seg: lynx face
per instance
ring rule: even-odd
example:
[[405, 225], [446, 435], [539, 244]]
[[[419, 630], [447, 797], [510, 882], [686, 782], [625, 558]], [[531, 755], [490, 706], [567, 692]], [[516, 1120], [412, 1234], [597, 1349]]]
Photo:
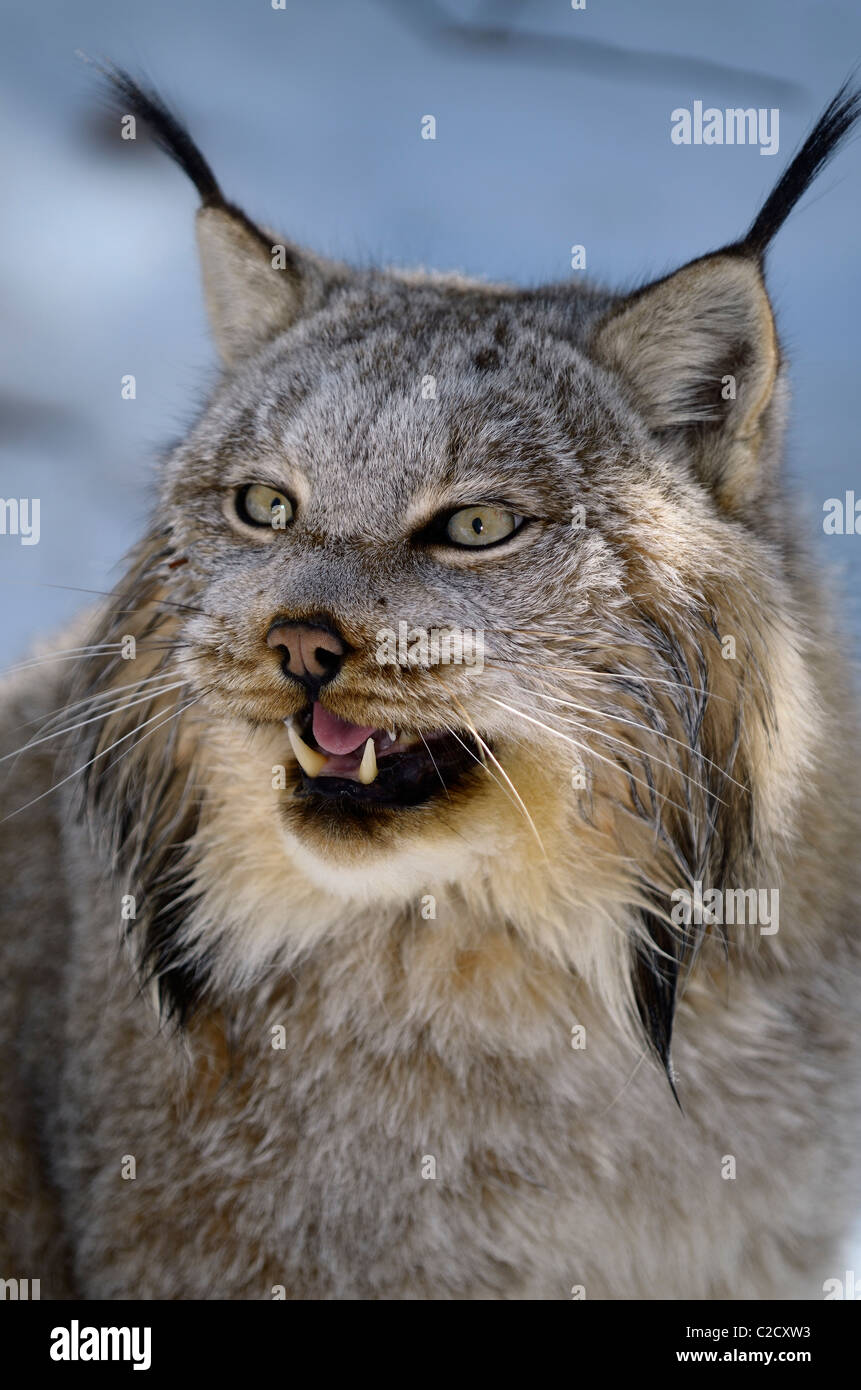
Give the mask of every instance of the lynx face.
[[[203, 610], [184, 621], [189, 675], [213, 712], [280, 731], [291, 779], [280, 808], [290, 831], [329, 854], [356, 843], [369, 853], [423, 837], [437, 823], [454, 839], [472, 829], [474, 805], [516, 801], [520, 776], [542, 787], [537, 813], [564, 814], [578, 757], [576, 728], [558, 720], [569, 690], [597, 688], [607, 653], [595, 649], [594, 635], [623, 622], [630, 582], [617, 482], [626, 470], [661, 496], [663, 470], [636, 419], [626, 419], [613, 385], [576, 346], [570, 325], [551, 300], [465, 285], [412, 285], [376, 275], [343, 290], [232, 376], [168, 469], [165, 507], [183, 600]], [[557, 670], [563, 646], [581, 669], [579, 683]]]
[[[137, 110], [194, 180], [202, 197], [198, 233], [207, 305], [225, 371], [197, 426], [165, 463], [158, 516], [133, 561], [119, 605], [104, 612], [93, 640], [115, 644], [130, 630], [140, 639], [139, 698], [94, 722], [86, 779], [91, 813], [107, 828], [118, 860], [150, 885], [144, 950], [161, 980], [182, 973], [175, 939], [189, 885], [198, 893], [193, 850], [208, 810], [193, 775], [226, 737], [236, 826], [253, 822], [258, 840], [276, 822], [285, 855], [329, 894], [414, 895], [430, 872], [467, 895], [474, 880], [494, 897], [496, 920], [538, 921], [554, 893], [552, 950], [606, 981], [615, 971], [624, 1008], [634, 999], [655, 1050], [667, 1062], [677, 973], [698, 942], [669, 931], [667, 904], [680, 885], [773, 881], [818, 732], [810, 637], [794, 619], [795, 566], [778, 478], [785, 384], [762, 262], [769, 240], [857, 114], [858, 98], [838, 93], [743, 239], [627, 297], [567, 284], [526, 292], [434, 275], [353, 271], [278, 240], [227, 202], [201, 155], [164, 107], [117, 75], [124, 108]], [[83, 698], [100, 701], [128, 675], [124, 661], [92, 662]], [[126, 758], [102, 763], [118, 742], [136, 737]], [[195, 942], [205, 951], [209, 918], [202, 912]]]

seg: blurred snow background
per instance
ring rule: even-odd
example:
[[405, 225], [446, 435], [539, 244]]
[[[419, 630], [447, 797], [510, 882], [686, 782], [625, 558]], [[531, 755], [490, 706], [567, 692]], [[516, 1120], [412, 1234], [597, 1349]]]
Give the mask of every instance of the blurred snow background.
[[[0, 495], [41, 498], [41, 543], [30, 547], [0, 536], [0, 663], [7, 664], [88, 600], [54, 585], [107, 589], [150, 507], [152, 454], [181, 433], [212, 372], [192, 237], [195, 194], [182, 175], [146, 141], [123, 142], [102, 112], [93, 73], [73, 55], [106, 56], [151, 79], [191, 126], [229, 197], [286, 235], [344, 259], [419, 263], [527, 283], [568, 277], [570, 244], [584, 243], [591, 276], [621, 285], [668, 269], [741, 233], [811, 121], [861, 56], [861, 9], [833, 0], [724, 0], [718, 5], [678, 0], [589, 0], [583, 12], [564, 1], [288, 0], [282, 11], [261, 0], [6, 0], [0, 57], [3, 182], [0, 271]], [[824, 537], [822, 502], [861, 484], [858, 464], [861, 279], [858, 272], [861, 156], [857, 143], [842, 153], [780, 235], [770, 259], [769, 282], [792, 367], [794, 399], [789, 465], [800, 499], [797, 523], [822, 560], [841, 576], [848, 638], [861, 637], [861, 536]], [[670, 112], [699, 98], [706, 105], [780, 108], [780, 152], [770, 159], [753, 147], [676, 147], [669, 141]], [[122, 401], [119, 380], [128, 372], [137, 376], [137, 400]], [[437, 141], [420, 140], [420, 118], [436, 116]]]

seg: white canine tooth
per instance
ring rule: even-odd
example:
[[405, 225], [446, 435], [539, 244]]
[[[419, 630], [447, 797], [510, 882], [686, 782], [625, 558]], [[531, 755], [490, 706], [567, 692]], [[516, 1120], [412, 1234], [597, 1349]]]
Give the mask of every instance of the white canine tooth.
[[297, 761], [305, 773], [311, 778], [315, 778], [319, 775], [327, 760], [325, 756], [312, 749], [305, 743], [292, 726], [288, 726], [288, 738]]
[[371, 785], [376, 779], [378, 771], [373, 737], [368, 737], [358, 771], [358, 780], [365, 785]]
[[397, 732], [394, 728], [386, 731], [390, 740], [393, 743], [397, 741]]

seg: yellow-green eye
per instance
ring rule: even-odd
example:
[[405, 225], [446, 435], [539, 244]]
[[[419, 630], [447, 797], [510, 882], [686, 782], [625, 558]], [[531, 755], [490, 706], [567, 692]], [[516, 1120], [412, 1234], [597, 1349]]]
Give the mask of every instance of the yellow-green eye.
[[474, 547], [490, 546], [511, 536], [518, 529], [519, 519], [514, 513], [491, 505], [480, 505], [459, 509], [448, 518], [445, 528], [445, 536], [456, 545]]
[[251, 484], [242, 489], [237, 497], [237, 512], [241, 519], [250, 525], [270, 527], [274, 529], [284, 529], [293, 517], [293, 504], [285, 494], [263, 484]]

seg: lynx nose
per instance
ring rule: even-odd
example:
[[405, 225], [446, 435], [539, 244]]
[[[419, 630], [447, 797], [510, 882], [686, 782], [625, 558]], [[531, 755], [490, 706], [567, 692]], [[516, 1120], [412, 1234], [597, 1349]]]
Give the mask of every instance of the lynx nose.
[[282, 663], [282, 670], [305, 686], [312, 695], [337, 674], [348, 649], [347, 644], [333, 628], [301, 621], [275, 622], [268, 632], [267, 643], [272, 648], [282, 647], [285, 653]]

